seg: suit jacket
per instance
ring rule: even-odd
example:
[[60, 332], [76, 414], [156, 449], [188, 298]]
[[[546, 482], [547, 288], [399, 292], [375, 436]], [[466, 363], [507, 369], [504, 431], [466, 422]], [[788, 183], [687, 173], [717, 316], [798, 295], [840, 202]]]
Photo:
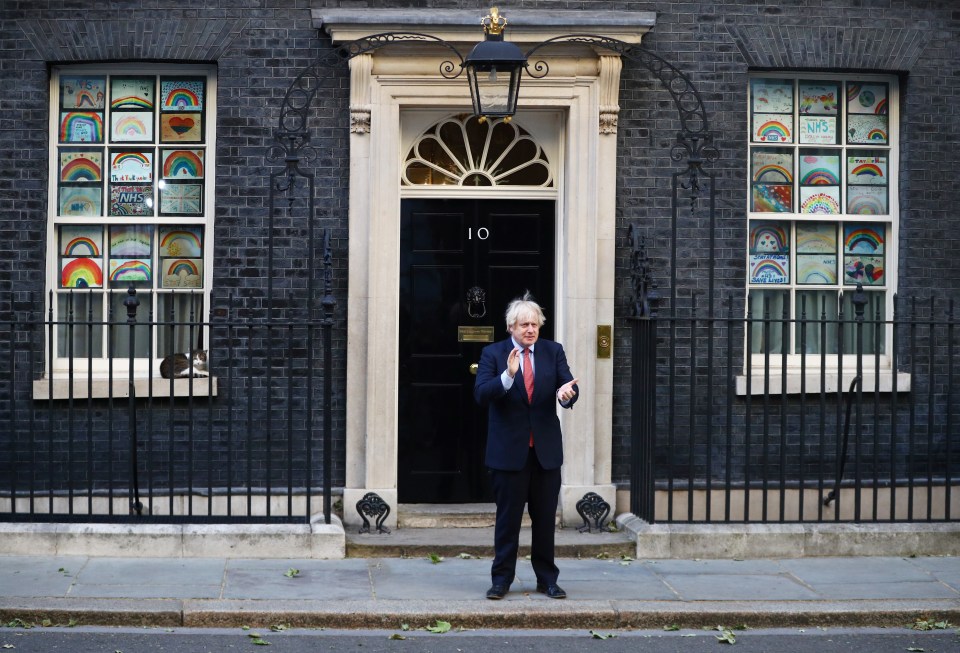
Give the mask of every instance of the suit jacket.
[[[562, 344], [539, 338], [534, 347], [534, 391], [532, 401], [528, 400], [523, 378], [519, 370], [509, 391], [504, 391], [501, 376], [507, 365], [508, 356], [514, 347], [512, 340], [508, 338], [485, 347], [481, 353], [474, 390], [475, 399], [479, 405], [487, 407], [489, 417], [485, 464], [492, 469], [514, 471], [522, 469], [526, 461], [531, 432], [534, 440], [536, 454], [543, 469], [555, 469], [561, 467], [563, 460], [561, 428], [556, 409], [558, 402], [556, 394], [560, 387], [574, 378], [569, 369]], [[578, 392], [566, 407], [571, 408], [578, 397]]]

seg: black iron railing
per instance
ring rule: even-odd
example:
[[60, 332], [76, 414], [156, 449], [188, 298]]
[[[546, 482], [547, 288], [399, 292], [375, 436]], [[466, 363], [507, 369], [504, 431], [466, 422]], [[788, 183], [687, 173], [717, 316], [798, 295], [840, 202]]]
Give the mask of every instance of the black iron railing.
[[[861, 288], [854, 292], [852, 312], [831, 317], [772, 315], [768, 306], [757, 313], [728, 296], [716, 315], [699, 313], [695, 302], [685, 315], [655, 309], [643, 253], [634, 256], [636, 309], [632, 318], [632, 405], [631, 512], [651, 522], [870, 522], [959, 520], [960, 425], [960, 350], [952, 301], [897, 302], [892, 318], [867, 314]], [[803, 333], [837, 334], [834, 354], [808, 355]], [[797, 333], [797, 349], [776, 345], [790, 341], [786, 334]], [[765, 344], [762, 350], [754, 350], [754, 341]]]
[[[138, 292], [131, 288], [125, 303], [129, 314], [102, 321], [84, 313], [55, 318], [0, 321], [0, 456], [0, 521], [304, 522], [316, 518], [332, 521], [332, 296], [325, 296], [321, 320], [242, 318], [241, 302], [229, 299], [220, 319], [202, 320], [192, 314], [189, 321], [137, 319]], [[191, 343], [203, 332], [208, 342], [208, 376], [161, 377], [158, 359], [134, 359], [137, 338], [178, 329], [189, 330]], [[53, 369], [51, 351], [73, 354], [72, 342], [92, 353], [93, 333], [103, 334], [110, 344], [121, 331], [128, 331], [125, 357], [94, 360], [92, 356], [69, 355], [62, 369]]]

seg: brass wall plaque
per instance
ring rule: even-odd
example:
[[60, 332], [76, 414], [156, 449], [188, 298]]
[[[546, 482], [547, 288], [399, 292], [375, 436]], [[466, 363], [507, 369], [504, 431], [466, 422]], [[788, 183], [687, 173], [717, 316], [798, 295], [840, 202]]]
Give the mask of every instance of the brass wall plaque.
[[597, 325], [597, 358], [602, 359], [607, 359], [611, 358], [612, 352], [612, 329], [611, 325]]
[[494, 342], [494, 326], [458, 326], [458, 342]]

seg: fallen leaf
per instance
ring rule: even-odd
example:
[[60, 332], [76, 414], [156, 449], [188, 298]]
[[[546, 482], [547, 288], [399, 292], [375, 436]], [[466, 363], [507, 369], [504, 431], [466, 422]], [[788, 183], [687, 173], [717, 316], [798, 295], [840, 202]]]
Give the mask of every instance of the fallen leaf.
[[679, 625], [673, 624], [669, 625], [667, 625], [663, 627], [664, 632], [665, 631], [679, 631], [680, 629]]
[[393, 640], [404, 640], [407, 638], [401, 634], [395, 633], [391, 635], [390, 635], [388, 639]]
[[284, 576], [291, 578], [297, 577], [300, 573], [299, 569], [294, 568], [290, 567], [284, 574]]
[[616, 637], [616, 634], [604, 634], [590, 629], [589, 634], [595, 639], [604, 640]]
[[450, 623], [445, 621], [437, 620], [435, 626], [429, 626], [425, 629], [432, 633], [441, 634], [450, 631], [452, 627]]

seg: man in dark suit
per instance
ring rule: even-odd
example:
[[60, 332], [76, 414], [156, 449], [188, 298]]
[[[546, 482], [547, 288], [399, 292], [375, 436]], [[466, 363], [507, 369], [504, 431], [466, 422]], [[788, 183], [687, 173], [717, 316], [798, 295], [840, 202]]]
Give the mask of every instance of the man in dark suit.
[[505, 318], [510, 338], [484, 347], [480, 358], [474, 392], [477, 403], [488, 408], [489, 418], [485, 464], [490, 469], [497, 510], [495, 529], [495, 555], [491, 571], [492, 585], [486, 595], [488, 599], [503, 599], [515, 577], [523, 508], [526, 503], [532, 522], [531, 560], [537, 583], [536, 590], [552, 598], [565, 598], [567, 593], [556, 583], [559, 572], [554, 560], [555, 519], [561, 482], [560, 468], [563, 461], [561, 429], [555, 405], [571, 408], [578, 396], [578, 386], [569, 369], [563, 348], [559, 343], [539, 339], [539, 330], [545, 320], [541, 307], [527, 295], [509, 304]]

